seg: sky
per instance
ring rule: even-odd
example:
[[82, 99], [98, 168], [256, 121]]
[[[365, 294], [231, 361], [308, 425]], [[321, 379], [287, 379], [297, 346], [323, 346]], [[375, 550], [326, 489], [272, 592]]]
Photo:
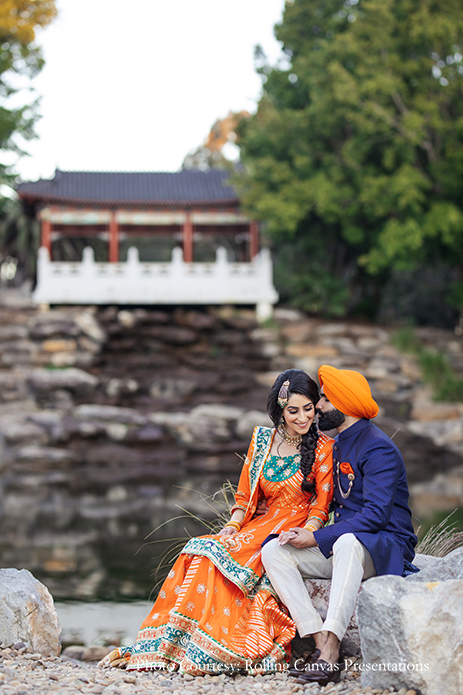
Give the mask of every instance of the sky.
[[138, 171], [174, 171], [179, 169], [186, 154], [201, 145], [215, 120], [233, 110], [255, 111], [261, 88], [261, 81], [254, 68], [253, 53], [255, 44], [261, 44], [272, 64], [280, 57], [280, 45], [273, 36], [273, 26], [281, 19], [285, 0], [57, 0], [59, 17], [36, 37], [46, 60], [45, 68], [32, 82], [41, 100], [39, 111], [42, 117], [36, 128], [38, 139], [25, 144], [30, 156], [20, 159], [15, 168], [24, 181], [52, 177], [56, 167], [67, 170]]

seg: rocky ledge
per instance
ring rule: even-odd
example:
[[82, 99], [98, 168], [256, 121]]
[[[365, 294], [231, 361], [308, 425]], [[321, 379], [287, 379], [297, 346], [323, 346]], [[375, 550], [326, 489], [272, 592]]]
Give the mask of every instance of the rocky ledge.
[[[433, 489], [414, 489], [449, 471], [459, 484], [463, 478], [456, 470], [462, 465], [463, 415], [455, 404], [434, 404], [422, 384], [420, 372], [413, 358], [401, 356], [390, 342], [391, 330], [369, 325], [321, 322], [293, 310], [277, 309], [272, 325], [258, 326], [252, 312], [225, 307], [200, 310], [141, 308], [130, 309], [82, 307], [42, 311], [28, 303], [13, 307], [0, 304], [0, 464], [2, 473], [0, 562], [3, 566], [26, 567], [45, 582], [56, 598], [146, 597], [154, 582], [150, 574], [163, 547], [144, 545], [146, 536], [169, 518], [177, 519], [157, 532], [156, 540], [203, 533], [205, 528], [192, 517], [212, 518], [208, 498], [228, 479], [235, 484], [253, 426], [269, 423], [264, 410], [268, 390], [278, 372], [289, 367], [303, 368], [313, 375], [321, 363], [361, 370], [369, 379], [381, 409], [377, 424], [393, 436], [404, 454], [417, 516], [426, 516], [435, 506], [457, 499], [457, 485], [448, 485], [443, 492], [452, 492], [451, 500], [442, 502], [441, 485], [433, 498]], [[446, 353], [457, 371], [463, 364], [463, 340], [448, 332], [427, 330], [421, 338]]]

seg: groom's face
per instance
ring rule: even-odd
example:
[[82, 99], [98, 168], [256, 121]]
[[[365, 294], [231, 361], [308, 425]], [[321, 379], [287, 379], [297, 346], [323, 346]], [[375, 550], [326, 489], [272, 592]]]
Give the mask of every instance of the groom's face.
[[320, 431], [329, 431], [337, 428], [345, 422], [345, 415], [335, 408], [326, 397], [322, 387], [320, 399], [317, 404], [316, 408], [318, 415], [318, 427]]

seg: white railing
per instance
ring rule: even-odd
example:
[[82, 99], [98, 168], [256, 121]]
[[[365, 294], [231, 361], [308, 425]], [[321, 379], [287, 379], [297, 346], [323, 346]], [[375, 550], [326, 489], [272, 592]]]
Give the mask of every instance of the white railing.
[[51, 261], [48, 250], [44, 246], [38, 251], [37, 286], [33, 295], [35, 302], [42, 304], [199, 304], [255, 304], [259, 320], [272, 316], [272, 307], [279, 298], [272, 281], [272, 263], [269, 251], [265, 248], [249, 263], [229, 263], [225, 248], [218, 248], [215, 263], [184, 263], [181, 248], [174, 248], [171, 263], [140, 263], [137, 248], [131, 247], [128, 251], [127, 263], [95, 263], [93, 250], [89, 247], [84, 249], [82, 263]]

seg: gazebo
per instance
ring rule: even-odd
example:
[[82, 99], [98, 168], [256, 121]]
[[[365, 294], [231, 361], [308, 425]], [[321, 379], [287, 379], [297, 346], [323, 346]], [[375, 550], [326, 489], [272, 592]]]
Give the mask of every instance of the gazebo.
[[75, 172], [56, 170], [54, 179], [19, 184], [17, 194], [34, 212], [41, 225], [41, 247], [39, 251], [35, 300], [42, 304], [256, 304], [259, 318], [269, 317], [278, 298], [272, 282], [272, 266], [268, 249], [259, 250], [259, 224], [242, 213], [239, 199], [229, 180], [230, 173], [224, 170], [164, 172]]

